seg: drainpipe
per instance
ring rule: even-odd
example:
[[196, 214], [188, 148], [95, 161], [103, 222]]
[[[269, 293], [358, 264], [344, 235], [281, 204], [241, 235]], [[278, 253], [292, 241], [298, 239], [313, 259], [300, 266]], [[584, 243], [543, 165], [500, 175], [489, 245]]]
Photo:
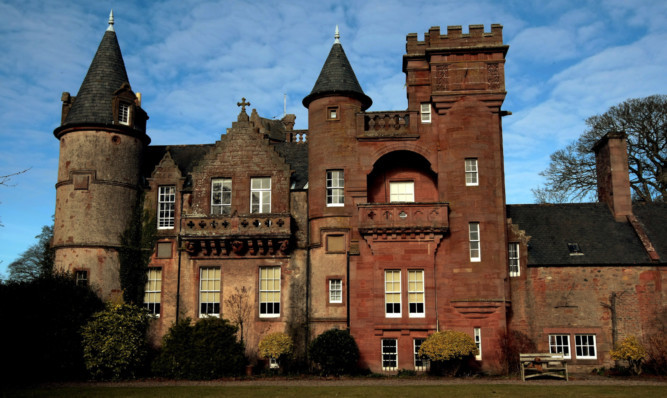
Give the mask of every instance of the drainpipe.
[[181, 223], [183, 212], [183, 191], [181, 190], [180, 198], [179, 225], [177, 240], [178, 262], [177, 277], [177, 281], [176, 304], [176, 312], [175, 316], [176, 324], [179, 320], [180, 306], [180, 288], [181, 276], [182, 242], [181, 234], [182, 230], [182, 221]]
[[347, 320], [346, 320], [348, 332], [350, 329], [350, 254], [348, 249], [346, 252], [346, 316]]

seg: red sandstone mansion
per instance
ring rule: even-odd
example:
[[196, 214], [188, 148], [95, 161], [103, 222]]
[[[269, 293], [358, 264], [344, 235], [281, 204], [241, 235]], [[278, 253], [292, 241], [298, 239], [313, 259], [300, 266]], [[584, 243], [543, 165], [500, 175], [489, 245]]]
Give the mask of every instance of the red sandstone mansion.
[[249, 357], [256, 362], [258, 341], [269, 332], [289, 332], [303, 358], [308, 341], [330, 328], [349, 329], [361, 351], [360, 365], [380, 373], [404, 369], [425, 370], [428, 364], [415, 355], [422, 341], [435, 331], [451, 329], [466, 332], [478, 343], [480, 367], [492, 371], [499, 368], [502, 339], [509, 331], [519, 331], [534, 341], [539, 351], [563, 353], [572, 365], [598, 367], [611, 362], [609, 354], [614, 339], [651, 332], [652, 320], [667, 303], [663, 282], [667, 285], [667, 205], [631, 203], [624, 134], [610, 133], [596, 145], [599, 180], [599, 203], [548, 205], [507, 205], [505, 201], [502, 124], [505, 89], [504, 61], [509, 47], [503, 43], [502, 26], [471, 25], [465, 34], [460, 26], [449, 26], [445, 35], [435, 26], [421, 40], [409, 33], [403, 62], [408, 102], [406, 111], [368, 111], [373, 101], [363, 92], [339, 40], [335, 41], [310, 94], [302, 100], [308, 111], [308, 130], [294, 130], [294, 115], [275, 121], [246, 110], [247, 102], [243, 99], [238, 117], [216, 143], [197, 145], [151, 146], [147, 130], [147, 115], [129, 82], [113, 25], [109, 26], [76, 97], [63, 93], [62, 124], [53, 133], [61, 142], [54, 237], [57, 267], [73, 272], [80, 281], [91, 283], [103, 298], [120, 292], [118, 251], [120, 239], [142, 194], [144, 207], [156, 216], [158, 240], [149, 265], [144, 304], [154, 314], [153, 331], [156, 342], [177, 319], [212, 316], [229, 318], [232, 295], [244, 294], [251, 304], [244, 335]]

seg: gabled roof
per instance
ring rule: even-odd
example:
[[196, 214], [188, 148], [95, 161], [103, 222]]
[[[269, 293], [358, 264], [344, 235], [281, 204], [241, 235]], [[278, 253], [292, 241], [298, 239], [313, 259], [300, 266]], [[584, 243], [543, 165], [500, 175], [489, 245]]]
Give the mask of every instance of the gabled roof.
[[273, 144], [277, 152], [287, 161], [294, 173], [291, 179], [291, 189], [296, 190], [304, 189], [308, 181], [308, 146], [304, 143], [298, 143], [282, 142], [280, 143]]
[[[606, 204], [600, 203], [579, 203], [575, 204], [507, 205], [507, 217], [530, 237], [528, 244], [528, 266], [627, 265], [649, 265], [651, 261], [637, 234], [629, 222], [616, 222]], [[664, 239], [666, 234], [664, 225], [659, 226], [660, 219], [656, 222], [648, 220], [643, 216], [639, 217], [641, 223], [650, 222], [646, 226], [652, 234], [651, 239], [662, 237], [661, 248], [656, 248], [664, 264], [666, 258]], [[654, 216], [656, 212], [661, 214], [661, 221], [667, 217], [667, 208], [644, 208], [646, 215]], [[578, 244], [582, 253], [571, 253], [568, 244]], [[659, 231], [655, 232], [656, 227]]]
[[360, 100], [362, 104], [362, 110], [365, 110], [372, 105], [372, 100], [363, 91], [350, 64], [340, 43], [337, 40], [333, 45], [317, 80], [310, 94], [303, 99], [303, 105], [307, 108], [312, 101], [319, 98], [333, 95], [348, 96]]
[[107, 30], [104, 35], [87, 73], [63, 125], [84, 123], [95, 124], [113, 124], [112, 101], [113, 94], [126, 82], [129, 86], [129, 81], [116, 35], [113, 30]]
[[185, 176], [189, 174], [200, 159], [204, 157], [209, 150], [214, 147], [214, 144], [207, 144], [203, 145], [180, 145], [158, 146], [148, 146], [144, 154], [144, 159], [142, 172], [143, 178], [150, 178], [153, 171], [163, 158], [168, 150], [174, 162], [178, 167], [182, 175]]

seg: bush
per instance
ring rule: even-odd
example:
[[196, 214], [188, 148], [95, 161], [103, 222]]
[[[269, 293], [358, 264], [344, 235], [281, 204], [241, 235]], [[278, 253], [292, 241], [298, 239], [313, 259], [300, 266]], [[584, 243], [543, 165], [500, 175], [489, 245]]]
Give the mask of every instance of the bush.
[[286, 333], [280, 332], [276, 332], [267, 335], [260, 341], [258, 349], [259, 349], [259, 353], [262, 357], [275, 360], [278, 364], [282, 363], [292, 355], [293, 349], [293, 343], [291, 338]]
[[647, 352], [647, 356], [644, 365], [644, 367], [647, 371], [657, 375], [667, 375], [667, 308], [663, 308], [657, 315], [653, 323], [655, 331], [644, 338], [644, 344]]
[[209, 317], [200, 319], [193, 326], [190, 318], [184, 319], [173, 325], [163, 339], [162, 349], [153, 364], [153, 369], [156, 374], [164, 377], [178, 379], [209, 380], [229, 375], [236, 375], [241, 373], [246, 362], [244, 355], [244, 346], [236, 340], [237, 328], [230, 324], [227, 320]]
[[329, 374], [336, 375], [353, 373], [356, 370], [359, 357], [359, 352], [358, 347], [354, 339], [347, 330], [332, 329], [321, 334], [312, 341], [309, 347], [309, 352], [310, 358], [314, 363], [318, 364], [324, 374]]
[[117, 380], [137, 377], [138, 373], [144, 366], [147, 353], [146, 334], [148, 323], [148, 316], [145, 309], [134, 305], [126, 304], [114, 304], [108, 303], [106, 309], [93, 315], [92, 320], [85, 325], [82, 330], [84, 353], [84, 360], [87, 370], [94, 379], [106, 379]]
[[464, 360], [476, 355], [478, 352], [476, 345], [472, 337], [462, 332], [447, 330], [441, 332], [437, 332], [430, 336], [422, 343], [419, 354], [428, 357], [431, 361], [431, 369], [434, 373], [439, 371], [450, 376], [455, 376], [458, 372]]
[[641, 365], [647, 354], [645, 349], [635, 336], [629, 336], [621, 341], [617, 348], [610, 352], [612, 359], [617, 360], [625, 360], [629, 363], [629, 368], [633, 373], [637, 375], [641, 373]]

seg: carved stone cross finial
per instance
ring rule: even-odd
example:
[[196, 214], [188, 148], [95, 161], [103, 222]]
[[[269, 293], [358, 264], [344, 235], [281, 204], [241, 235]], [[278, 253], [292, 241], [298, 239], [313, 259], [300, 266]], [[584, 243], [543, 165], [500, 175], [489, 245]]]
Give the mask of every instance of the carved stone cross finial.
[[242, 101], [243, 102], [238, 102], [237, 105], [242, 107], [242, 112], [246, 113], [245, 112], [245, 107], [252, 105], [248, 102], [246, 102], [246, 100], [243, 96]]

